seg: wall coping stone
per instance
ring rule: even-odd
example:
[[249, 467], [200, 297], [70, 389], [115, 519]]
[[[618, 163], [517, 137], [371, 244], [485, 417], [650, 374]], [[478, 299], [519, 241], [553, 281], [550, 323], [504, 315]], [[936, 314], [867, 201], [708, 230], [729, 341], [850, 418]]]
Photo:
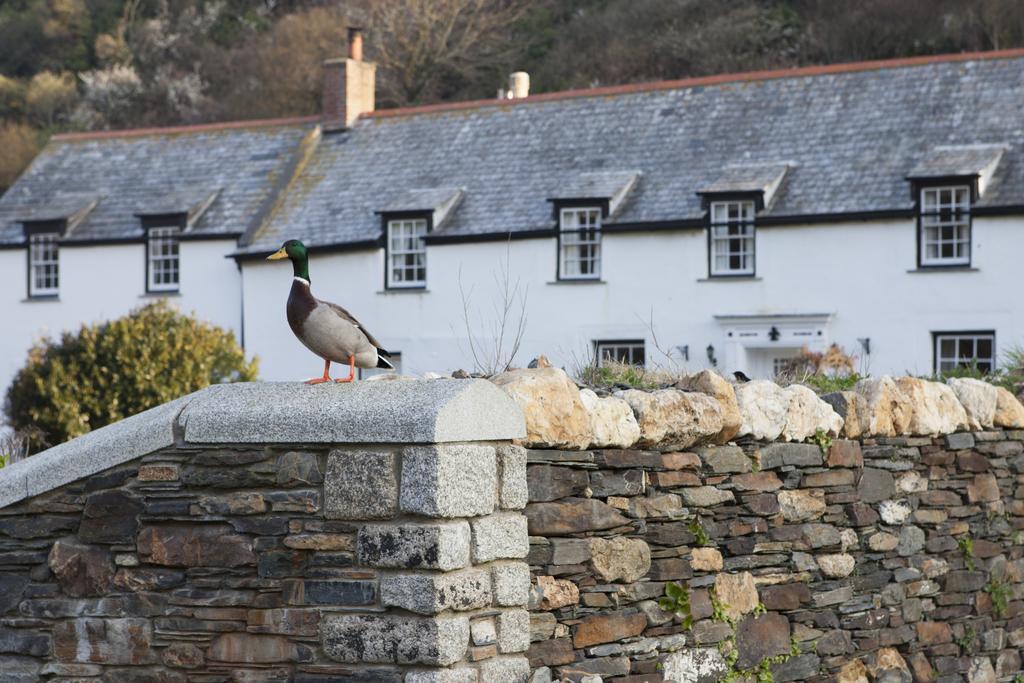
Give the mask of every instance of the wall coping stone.
[[214, 385], [96, 430], [0, 470], [0, 508], [168, 447], [213, 444], [380, 444], [384, 443], [425, 444], [470, 441], [495, 441], [525, 438], [524, 416], [511, 398], [486, 380], [433, 379], [427, 380], [362, 382], [311, 386], [295, 382], [261, 382]]

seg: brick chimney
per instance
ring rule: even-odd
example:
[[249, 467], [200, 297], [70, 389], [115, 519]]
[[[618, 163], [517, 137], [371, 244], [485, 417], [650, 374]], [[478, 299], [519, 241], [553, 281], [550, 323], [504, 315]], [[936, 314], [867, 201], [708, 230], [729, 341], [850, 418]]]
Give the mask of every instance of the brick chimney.
[[324, 84], [322, 98], [322, 123], [324, 131], [335, 131], [347, 128], [362, 114], [374, 111], [375, 100], [375, 64], [363, 61], [363, 42], [362, 29], [351, 26], [348, 30], [348, 57], [343, 59], [333, 59], [323, 62]]

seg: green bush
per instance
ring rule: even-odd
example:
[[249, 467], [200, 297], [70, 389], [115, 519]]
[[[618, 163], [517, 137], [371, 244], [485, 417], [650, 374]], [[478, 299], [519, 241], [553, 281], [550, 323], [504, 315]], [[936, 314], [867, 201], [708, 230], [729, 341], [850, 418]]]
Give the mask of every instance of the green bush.
[[31, 348], [26, 365], [19, 371], [8, 390], [4, 408], [11, 427], [20, 432], [36, 434], [32, 442], [33, 450], [70, 439], [215, 383], [253, 380], [257, 374], [257, 360], [247, 361], [232, 333], [182, 314], [160, 302], [141, 307], [123, 318], [100, 324], [83, 326], [77, 333], [66, 332], [59, 342], [47, 339]]

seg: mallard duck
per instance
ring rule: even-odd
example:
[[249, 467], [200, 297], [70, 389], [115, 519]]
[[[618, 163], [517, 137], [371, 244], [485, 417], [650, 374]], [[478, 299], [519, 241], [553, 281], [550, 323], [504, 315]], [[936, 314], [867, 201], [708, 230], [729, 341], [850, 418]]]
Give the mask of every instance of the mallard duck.
[[267, 257], [267, 260], [290, 259], [293, 266], [294, 277], [287, 303], [287, 317], [289, 325], [297, 338], [309, 349], [324, 360], [323, 376], [308, 380], [306, 384], [319, 384], [331, 381], [330, 372], [330, 362], [347, 363], [350, 369], [347, 377], [333, 380], [338, 383], [352, 382], [355, 378], [355, 367], [395, 369], [388, 359], [390, 355], [370, 333], [345, 309], [333, 303], [315, 298], [311, 292], [307, 249], [303, 243], [297, 240], [287, 240], [278, 251]]

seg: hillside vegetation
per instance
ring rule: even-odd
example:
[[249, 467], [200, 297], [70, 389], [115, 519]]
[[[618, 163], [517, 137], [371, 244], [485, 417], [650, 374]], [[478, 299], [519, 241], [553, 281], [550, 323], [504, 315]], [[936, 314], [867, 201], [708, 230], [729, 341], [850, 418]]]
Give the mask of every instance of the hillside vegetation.
[[853, 2], [819, 0], [4, 0], [0, 5], [0, 191], [11, 184], [52, 132], [107, 129], [309, 114], [318, 111], [321, 60], [344, 53], [346, 25], [357, 24], [367, 29], [366, 57], [378, 62], [378, 105], [382, 107], [493, 96], [509, 72], [522, 69], [531, 72], [533, 92], [647, 81], [723, 72], [973, 50], [999, 49], [1024, 45], [1024, 2], [1017, 0], [860, 0]]

